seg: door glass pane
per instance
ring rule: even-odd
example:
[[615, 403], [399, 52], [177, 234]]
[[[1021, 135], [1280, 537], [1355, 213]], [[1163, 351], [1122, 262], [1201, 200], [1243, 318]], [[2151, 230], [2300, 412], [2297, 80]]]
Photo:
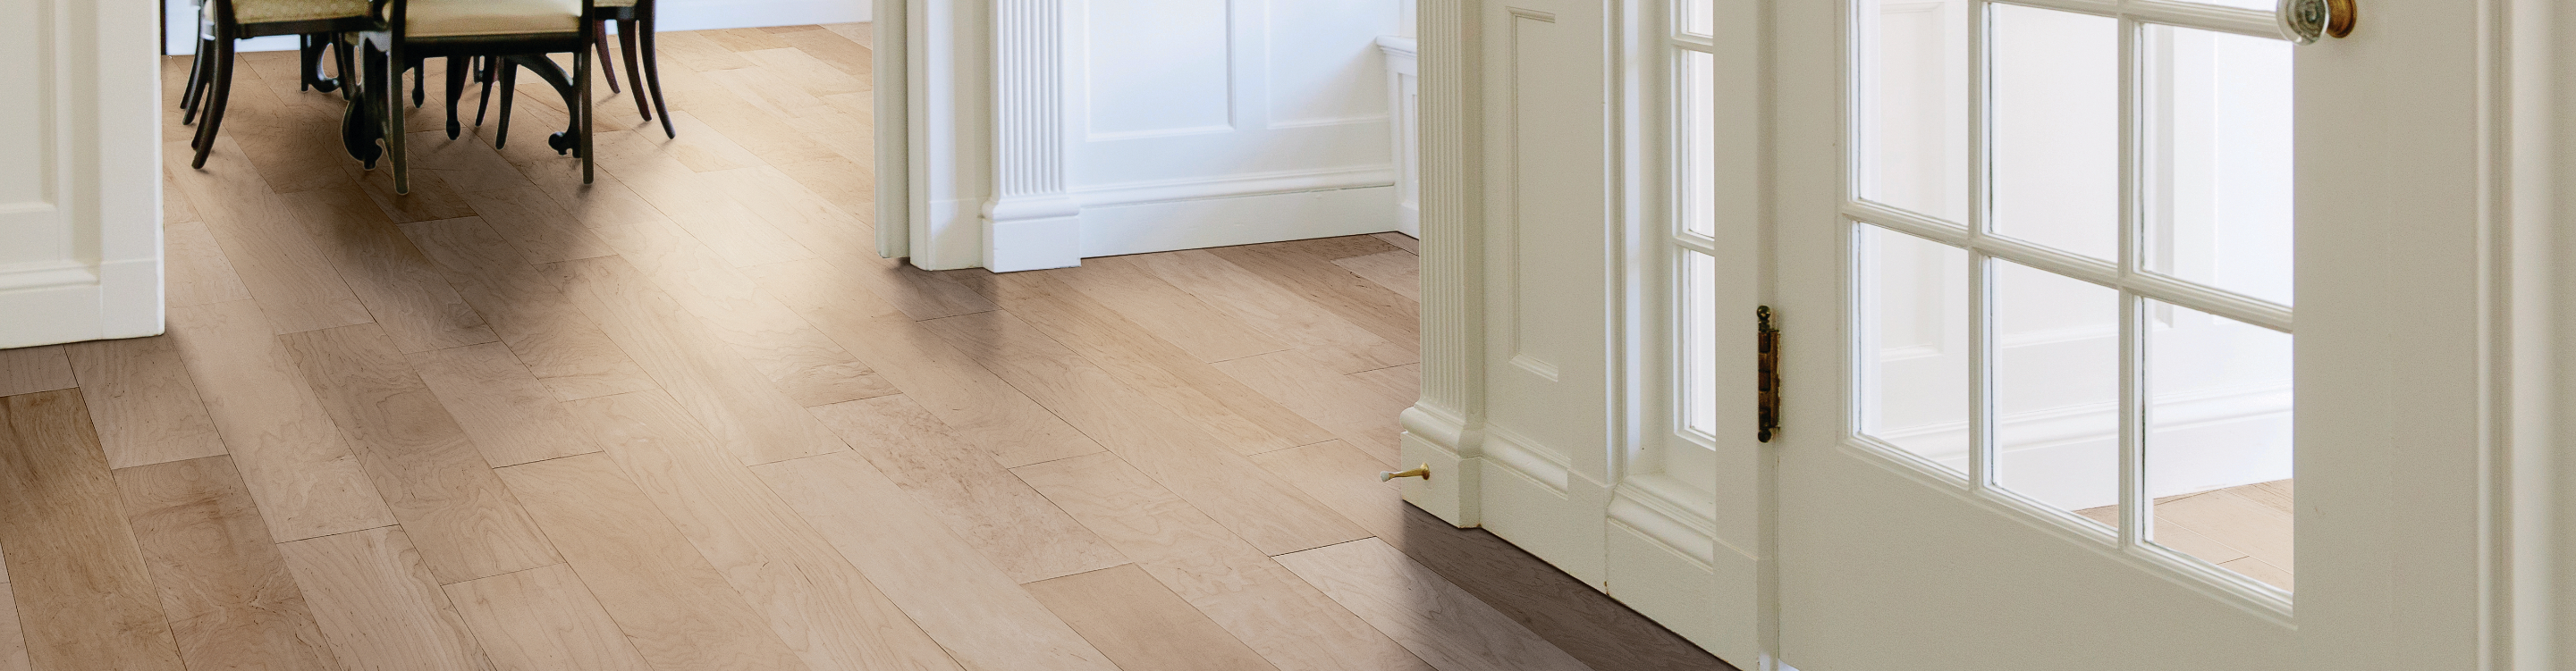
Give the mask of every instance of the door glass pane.
[[1991, 111], [1993, 227], [2000, 234], [2110, 261], [2117, 254], [2120, 201], [2119, 104], [2119, 25], [2116, 19], [1995, 3], [1992, 7]]
[[2141, 193], [2146, 216], [2141, 265], [2148, 270], [2288, 305], [2292, 299], [2292, 45], [2285, 41], [2152, 25], [2145, 31], [2145, 178]]
[[2152, 403], [2147, 410], [2144, 441], [2145, 483], [2154, 505], [2153, 541], [2285, 589], [2292, 586], [2292, 335], [2160, 302], [2148, 301], [2147, 387]]
[[1680, 54], [1676, 85], [1680, 167], [1679, 206], [1682, 228], [1692, 233], [1711, 235], [1714, 230], [1714, 216], [1716, 150], [1713, 87], [1713, 56], [1707, 53], [1683, 50]]
[[1860, 21], [1858, 82], [1862, 99], [1856, 118], [1861, 168], [1857, 187], [1862, 198], [1954, 222], [1967, 222], [1969, 158], [1967, 0], [1861, 0], [1857, 7]]
[[2118, 292], [2109, 288], [2000, 260], [1993, 262], [1993, 392], [1995, 403], [1994, 480], [2003, 487], [2068, 511], [2088, 511], [2088, 516], [2115, 527], [2116, 515], [2101, 515], [2091, 509], [2118, 504], [2120, 403]]
[[1967, 471], [1968, 445], [1969, 354], [1966, 251], [1961, 249], [1865, 224], [1857, 226], [1860, 279], [1859, 376], [1863, 433], [1963, 474]]
[[1716, 375], [1716, 329], [1715, 298], [1716, 266], [1712, 256], [1685, 250], [1681, 253], [1685, 282], [1682, 319], [1684, 344], [1680, 349], [1683, 359], [1684, 411], [1680, 413], [1686, 428], [1706, 434], [1714, 432]]
[[1684, 33], [1704, 36], [1713, 35], [1713, 16], [1714, 0], [1683, 0], [1677, 4], [1681, 7], [1681, 28]]

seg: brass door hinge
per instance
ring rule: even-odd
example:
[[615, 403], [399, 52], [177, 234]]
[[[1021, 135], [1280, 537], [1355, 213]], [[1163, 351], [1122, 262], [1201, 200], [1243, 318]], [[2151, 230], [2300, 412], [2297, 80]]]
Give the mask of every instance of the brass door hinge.
[[1779, 372], [1779, 330], [1774, 326], [1771, 310], [1768, 306], [1761, 306], [1756, 309], [1757, 325], [1758, 424], [1757, 439], [1761, 442], [1768, 442], [1778, 433], [1781, 384]]

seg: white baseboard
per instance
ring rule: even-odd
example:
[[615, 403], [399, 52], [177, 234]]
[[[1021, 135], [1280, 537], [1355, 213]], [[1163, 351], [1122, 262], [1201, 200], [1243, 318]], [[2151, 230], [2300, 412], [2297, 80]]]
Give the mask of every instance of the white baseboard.
[[[658, 10], [659, 31], [680, 31], [838, 23], [866, 22], [870, 20], [871, 4], [866, 0], [662, 0]], [[191, 38], [196, 21], [194, 10], [186, 0], [164, 0], [168, 20], [164, 49], [170, 55], [195, 54], [195, 40]], [[296, 49], [298, 40], [293, 36], [272, 36], [242, 41], [235, 47], [239, 51], [282, 51]]]
[[1397, 231], [1395, 188], [1390, 185], [1217, 198], [1167, 201], [1118, 206], [1086, 207], [1082, 210], [1081, 255], [1085, 258]]

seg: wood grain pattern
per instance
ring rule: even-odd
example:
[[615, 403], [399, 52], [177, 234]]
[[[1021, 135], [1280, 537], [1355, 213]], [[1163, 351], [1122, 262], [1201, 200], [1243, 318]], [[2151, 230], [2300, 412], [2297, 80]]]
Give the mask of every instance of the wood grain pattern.
[[1418, 393], [1400, 386], [1410, 368], [1396, 367], [1385, 373], [1334, 374], [1320, 358], [1299, 349], [1217, 363], [1216, 368], [1332, 431], [1337, 436], [1375, 454], [1389, 466], [1395, 465], [1399, 453], [1400, 413], [1418, 400]]
[[[614, 139], [604, 133], [596, 147], [600, 168], [617, 176], [662, 213], [736, 267], [811, 258], [813, 253], [699, 178], [698, 172], [663, 151], [652, 141], [662, 136], [620, 132]], [[741, 166], [725, 165], [725, 169]]]
[[315, 395], [349, 441], [393, 513], [416, 544], [422, 563], [444, 584], [530, 569], [561, 561], [470, 440], [381, 330], [370, 324], [280, 335]]
[[1125, 558], [992, 459], [987, 451], [951, 435], [946, 427], [906, 396], [888, 396], [810, 409], [922, 507], [1016, 580], [1023, 584], [1127, 563]]
[[762, 286], [871, 365], [882, 376], [964, 438], [988, 450], [1003, 466], [1015, 466], [1101, 451], [1099, 444], [982, 366], [975, 357], [950, 345], [934, 332], [866, 292], [835, 280], [841, 276], [833, 266], [803, 262], [753, 269]]
[[598, 445], [579, 431], [552, 392], [532, 375], [503, 344], [491, 343], [408, 355], [406, 359], [493, 468], [599, 451]]
[[314, 227], [309, 234], [321, 243], [358, 299], [404, 353], [497, 341], [481, 315], [458, 296], [435, 266], [384, 215], [353, 189], [343, 187], [299, 193], [288, 202], [305, 213], [296, 219]]
[[1594, 669], [1653, 669], [1731, 671], [1735, 668], [1574, 578], [1482, 529], [1458, 529], [1403, 501], [1398, 487], [1376, 479], [1383, 462], [1341, 440], [1257, 455], [1253, 459], [1369, 529], [1381, 539]]
[[564, 262], [575, 304], [600, 323], [606, 333], [637, 360], [684, 409], [744, 463], [765, 463], [846, 450], [846, 446], [783, 394], [668, 295], [653, 286], [643, 273], [616, 256]]
[[568, 566], [557, 564], [521, 572], [500, 575], [444, 586], [449, 597], [498, 671], [551, 671], [575, 669], [586, 671], [647, 671], [651, 668], [592, 596], [588, 588]]
[[1419, 343], [1418, 303], [1333, 265], [1330, 261], [1397, 250], [1374, 238], [1353, 236], [1217, 248], [1209, 252], [1313, 301], [1333, 313], [1394, 343]]
[[[913, 504], [900, 489], [857, 454], [843, 453], [760, 466], [753, 469], [844, 555], [870, 575], [888, 577], [878, 584], [895, 603], [968, 669], [1040, 669], [1070, 671], [1114, 671], [1118, 668], [983, 556]], [[900, 545], [882, 542], [889, 538], [907, 539]]]
[[606, 244], [588, 231], [588, 225], [544, 191], [528, 181], [510, 163], [484, 143], [471, 140], [448, 142], [441, 134], [432, 142], [414, 142], [412, 153], [413, 170], [435, 172], [447, 183], [455, 186], [475, 214], [513, 242], [523, 256], [539, 263], [613, 254]]
[[1040, 273], [999, 274], [962, 274], [1011, 312], [1167, 408], [1197, 422], [1225, 446], [1243, 455], [1332, 439], [1332, 433], [1172, 345], [1085, 296]]
[[699, 31], [698, 33], [730, 50], [739, 52], [788, 47], [787, 43], [770, 33], [754, 28], [737, 28], [730, 29]]
[[[847, 81], [833, 80], [808, 85], [817, 96], [850, 91], [867, 91], [873, 89], [873, 51], [857, 41], [834, 31], [825, 30], [781, 35], [782, 39], [797, 51], [819, 62], [826, 63], [847, 77]], [[773, 69], [782, 69], [783, 64], [757, 54], [746, 54], [756, 64]], [[804, 74], [794, 66], [784, 66], [789, 74]]]
[[1161, 277], [1152, 270], [1156, 255], [1089, 259], [1079, 268], [1048, 271], [1060, 281], [1093, 298], [1204, 362], [1221, 361], [1287, 349], [1289, 345], [1260, 329], [1209, 304]]
[[605, 454], [586, 454], [498, 469], [621, 630], [656, 670], [759, 671], [795, 671], [809, 668], [773, 634], [763, 620], [635, 485], [621, 476], [615, 463]]
[[402, 527], [385, 527], [285, 543], [279, 547], [333, 651], [347, 666], [357, 669], [416, 669], [426, 671], [484, 671], [491, 667]]
[[1371, 236], [1410, 253], [1419, 254], [1419, 242], [1417, 238], [1396, 232], [1370, 234]]
[[731, 346], [799, 406], [820, 405], [898, 393], [894, 388], [859, 360], [784, 305], [760, 291], [756, 284], [677, 227], [647, 225], [601, 229], [627, 260], [685, 308], [702, 319], [714, 335]]
[[1133, 468], [1109, 455], [1093, 455], [1019, 468], [1014, 471], [1135, 560], [1145, 570], [1281, 669], [1427, 669], [1423, 662], [1234, 535]]
[[825, 24], [824, 28], [864, 46], [873, 47], [873, 24], [865, 22], [852, 23]]
[[1428, 662], [1446, 671], [1592, 671], [1589, 667], [1375, 537], [1278, 557], [1279, 562]]
[[186, 198], [184, 192], [178, 190], [167, 173], [166, 167], [164, 173], [163, 198], [163, 210], [164, 214], [162, 223], [165, 231], [174, 226], [184, 224], [200, 222], [201, 218], [192, 204]]
[[[806, 89], [767, 68], [755, 67], [709, 72], [705, 76], [746, 102], [776, 118], [783, 120], [822, 114], [836, 114], [837, 110]], [[757, 52], [742, 52], [748, 60]], [[776, 51], [794, 51], [789, 48]], [[827, 65], [821, 69], [831, 71]]]
[[[176, 307], [248, 299], [252, 297], [206, 224], [200, 220], [164, 227], [165, 306]], [[166, 198], [185, 198], [173, 184]]]
[[686, 419], [686, 414], [659, 391], [574, 401], [572, 408], [626, 474], [754, 608], [766, 615], [773, 631], [813, 669], [947, 669], [949, 662], [936, 643], [922, 633], [866, 577], [828, 545], [790, 507]]
[[14, 591], [8, 582], [0, 582], [0, 604], [10, 607], [0, 607], [0, 671], [32, 671], [33, 667], [29, 658], [17, 608], [14, 604]]
[[170, 338], [175, 340], [208, 412], [276, 540], [282, 542], [391, 525], [396, 521], [328, 414], [316, 400], [285, 348], [275, 339], [259, 305], [249, 300], [169, 310]]
[[1125, 671], [1274, 671], [1278, 669], [1141, 570], [1129, 565], [1062, 577], [1027, 585], [1031, 593]]
[[204, 171], [187, 167], [193, 153], [184, 141], [164, 144], [165, 164], [183, 191], [201, 208], [209, 230], [250, 295], [258, 300], [280, 333], [365, 323], [374, 319], [338, 273], [332, 255], [309, 236], [312, 229], [299, 220], [305, 211], [272, 191], [240, 153], [229, 135], [219, 138]]
[[1217, 446], [1209, 435], [1189, 420], [1168, 411], [1005, 311], [948, 318], [924, 323], [962, 350], [975, 352], [979, 361], [1127, 461], [1268, 554], [1285, 553], [1364, 537], [1368, 534], [1230, 451]]
[[334, 671], [344, 668], [331, 650], [247, 490], [228, 457], [217, 456], [121, 469], [115, 472], [126, 517], [161, 594], [160, 602], [184, 661], [192, 669], [274, 669], [280, 671]]
[[1355, 324], [1294, 293], [1203, 249], [1139, 256], [1137, 261], [1169, 283], [1197, 296], [1216, 313], [1231, 316], [1279, 341], [1307, 351], [1326, 362], [1333, 371], [1346, 373], [1417, 362], [1415, 342], [1389, 340]]
[[62, 345], [0, 349], [0, 397], [73, 388], [79, 384]]
[[120, 671], [178, 671], [183, 668], [156, 589], [126, 520], [118, 509], [118, 488], [94, 435], [80, 391], [67, 389], [0, 397], [0, 545], [11, 547], [9, 576], [17, 612], [37, 615], [21, 620], [31, 664], [37, 669], [116, 669]]
[[1419, 259], [1414, 253], [1407, 251], [1390, 251], [1380, 253], [1334, 260], [1332, 263], [1380, 287], [1414, 301], [1420, 301]]
[[85, 397], [111, 468], [122, 468], [226, 454], [223, 442], [198, 395], [197, 386], [189, 375], [174, 338], [160, 337], [85, 342], [69, 345], [66, 350]]
[[515, 251], [514, 246], [479, 219], [467, 218], [404, 225], [404, 231], [436, 261], [465, 300], [488, 318], [496, 333], [528, 369], [562, 401], [655, 388], [656, 383], [558, 288], [555, 282], [539, 273]]

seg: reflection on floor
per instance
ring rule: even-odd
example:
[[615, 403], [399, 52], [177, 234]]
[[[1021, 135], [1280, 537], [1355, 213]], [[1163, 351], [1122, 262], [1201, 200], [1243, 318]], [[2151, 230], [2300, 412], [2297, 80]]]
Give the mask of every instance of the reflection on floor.
[[[1413, 240], [1390, 234], [1091, 260], [1079, 268], [1012, 274], [920, 271], [874, 256], [866, 27], [803, 27], [662, 34], [663, 81], [681, 137], [670, 141], [602, 87], [597, 185], [537, 140], [566, 117], [533, 76], [517, 97], [516, 140], [496, 152], [487, 125], [449, 141], [439, 100], [413, 113], [414, 193], [400, 198], [339, 152], [339, 96], [296, 90], [292, 53], [245, 54], [224, 131], [205, 170], [191, 170], [176, 110], [167, 119], [170, 335], [0, 352], [0, 671], [379, 668], [855, 670], [859, 669], [1717, 671], [1727, 665], [1487, 532], [1453, 529], [1406, 505], [1374, 473], [1395, 466], [1396, 417], [1417, 395]], [[168, 59], [163, 80], [174, 104], [188, 62]]]
[[[2287, 479], [2156, 499], [2155, 503], [2154, 540], [2166, 546], [2287, 590], [2293, 587], [2293, 481]], [[2116, 505], [2077, 511], [2081, 515], [2116, 527]]]

